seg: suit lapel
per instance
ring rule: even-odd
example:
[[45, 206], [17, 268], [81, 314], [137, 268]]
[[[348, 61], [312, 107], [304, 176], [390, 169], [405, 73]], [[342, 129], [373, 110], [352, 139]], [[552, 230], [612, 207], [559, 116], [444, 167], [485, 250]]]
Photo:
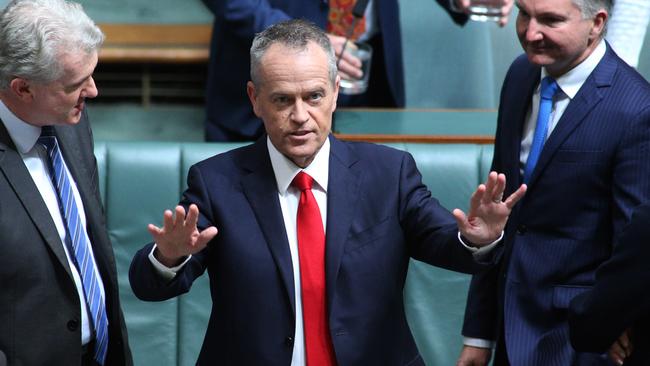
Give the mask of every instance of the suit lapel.
[[500, 115], [503, 114], [510, 117], [503, 117], [508, 118], [513, 122], [503, 124], [503, 131], [498, 136], [502, 134], [509, 137], [503, 139], [502, 144], [506, 144], [501, 151], [507, 152], [507, 159], [501, 167], [507, 169], [506, 173], [508, 185], [511, 188], [506, 191], [513, 193], [522, 182], [522, 178], [520, 172], [520, 163], [521, 143], [528, 110], [535, 88], [539, 82], [540, 68], [536, 67], [528, 69], [520, 83], [526, 89], [515, 88], [515, 91], [521, 91], [514, 94], [511, 101], [507, 105], [508, 111], [500, 111]]
[[16, 195], [22, 203], [24, 208], [31, 218], [33, 223], [41, 233], [45, 242], [68, 274], [72, 278], [67, 258], [55, 225], [49, 213], [49, 211], [21, 157], [17, 151], [10, 137], [3, 124], [0, 121], [0, 170], [5, 176]]
[[326, 279], [328, 306], [328, 311], [331, 311], [333, 298], [335, 293], [335, 287], [349, 229], [359, 195], [360, 185], [360, 175], [352, 167], [358, 159], [347, 146], [335, 138], [330, 137], [331, 149], [329, 161], [329, 180], [327, 194], [328, 199], [327, 210], [326, 248]]
[[266, 144], [266, 138], [262, 137], [252, 146], [253, 152], [244, 154], [244, 160], [241, 165], [250, 172], [242, 177], [243, 190], [260, 226], [278, 269], [295, 314], [295, 302], [293, 269], [291, 255], [282, 213], [279, 202], [277, 187]]
[[617, 66], [608, 47], [607, 51], [601, 61], [584, 83], [574, 98], [570, 102], [557, 125], [545, 143], [538, 162], [532, 175], [530, 183], [533, 184], [537, 178], [548, 164], [554, 154], [572, 132], [584, 121], [591, 110], [603, 99], [604, 93], [603, 88], [610, 86]]

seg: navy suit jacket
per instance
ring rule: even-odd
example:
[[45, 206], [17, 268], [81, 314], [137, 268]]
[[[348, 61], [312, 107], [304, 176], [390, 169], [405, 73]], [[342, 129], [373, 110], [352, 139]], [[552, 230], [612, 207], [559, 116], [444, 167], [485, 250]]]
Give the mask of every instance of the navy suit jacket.
[[[6, 353], [8, 365], [79, 365], [81, 361], [81, 305], [65, 252], [54, 223], [36, 185], [1, 120], [0, 123], [0, 350]], [[106, 310], [109, 324], [109, 339], [106, 365], [131, 365], [132, 361], [119, 296], [115, 259], [106, 227], [100, 194], [98, 172], [93, 150], [92, 134], [84, 111], [81, 121], [76, 126], [56, 126], [55, 131], [66, 163], [75, 181], [83, 202], [87, 222], [86, 226], [105, 291]]]
[[[472, 278], [463, 331], [464, 336], [505, 341], [511, 365], [577, 365], [608, 364], [598, 354], [576, 354], [569, 342], [567, 309], [572, 298], [594, 285], [596, 268], [610, 256], [614, 241], [630, 217], [633, 209], [650, 197], [650, 88], [644, 78], [623, 62], [607, 45], [606, 54], [572, 100], [545, 144], [528, 186], [526, 195], [513, 211], [506, 228], [504, 254], [499, 268]], [[534, 90], [540, 79], [540, 67], [534, 65], [523, 55], [514, 61], [507, 74], [502, 88], [492, 169], [504, 173], [509, 177], [506, 194], [513, 192], [521, 184], [519, 160], [523, 126]]]
[[[250, 78], [250, 61], [249, 50], [255, 34], [278, 22], [294, 18], [303, 18], [311, 21], [326, 30], [329, 7], [327, 0], [202, 0], [215, 16], [211, 46], [206, 95], [206, 136], [209, 141], [223, 140], [227, 136], [236, 136], [242, 140], [254, 140], [263, 133], [262, 123], [254, 114], [246, 92], [246, 83]], [[397, 0], [374, 0], [378, 22], [378, 30], [382, 37], [383, 54], [374, 54], [374, 58], [383, 57], [385, 65], [385, 74], [397, 107], [404, 107], [405, 99], [399, 9]], [[437, 0], [457, 23], [464, 23], [467, 19], [465, 15], [449, 11], [449, 0]]]
[[[406, 321], [403, 302], [403, 289], [410, 257], [441, 267], [466, 272], [474, 272], [490, 264], [474, 262], [473, 257], [457, 240], [457, 227], [450, 213], [439, 204], [421, 182], [421, 177], [410, 154], [379, 145], [341, 142], [331, 136], [326, 237], [326, 276], [328, 319], [338, 365], [424, 365]], [[171, 282], [167, 283], [157, 274], [148, 257], [152, 243], [136, 253], [128, 275], [134, 292], [140, 299], [152, 301], [164, 300], [188, 291], [193, 281], [208, 269], [213, 306], [198, 365], [290, 365], [295, 329], [295, 300], [292, 261], [278, 197], [278, 191], [265, 140], [261, 138], [257, 143], [200, 162], [191, 168], [188, 177], [188, 190], [184, 193], [181, 204], [197, 203], [200, 211], [199, 227], [215, 225], [220, 231], [207, 248], [192, 257]]]
[[632, 328], [631, 340], [634, 346], [632, 354], [625, 362], [625, 366], [634, 365], [642, 366], [650, 364], [650, 270], [648, 270], [648, 260], [650, 256], [650, 247], [647, 243], [650, 237], [650, 204], [644, 204], [635, 210], [630, 223], [619, 239], [611, 258], [600, 267], [596, 274], [596, 283], [592, 289], [574, 298], [571, 304], [569, 318], [571, 341], [575, 348], [582, 351], [605, 352], [626, 329]]

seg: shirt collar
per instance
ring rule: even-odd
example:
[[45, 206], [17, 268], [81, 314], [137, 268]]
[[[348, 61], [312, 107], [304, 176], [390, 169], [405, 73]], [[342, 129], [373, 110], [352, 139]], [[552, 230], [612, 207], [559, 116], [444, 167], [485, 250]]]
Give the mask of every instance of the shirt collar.
[[4, 103], [0, 99], [0, 119], [4, 124], [12, 140], [18, 151], [22, 154], [29, 152], [35, 145], [41, 133], [41, 127], [35, 126], [27, 123], [18, 118], [15, 114], [8, 109]]
[[[563, 75], [556, 79], [556, 81], [563, 93], [571, 99], [573, 99], [589, 76], [593, 71], [604, 56], [606, 51], [606, 44], [602, 39], [599, 44], [589, 56], [585, 60]], [[545, 68], [542, 68], [541, 79], [547, 76], [548, 74]], [[539, 93], [540, 86], [537, 86], [537, 92]]]
[[293, 179], [300, 171], [304, 171], [312, 177], [321, 190], [327, 193], [329, 165], [330, 146], [329, 137], [318, 151], [313, 161], [307, 167], [303, 169], [294, 164], [293, 162], [277, 150], [267, 135], [267, 146], [272, 166], [275, 176], [279, 194], [285, 195]]

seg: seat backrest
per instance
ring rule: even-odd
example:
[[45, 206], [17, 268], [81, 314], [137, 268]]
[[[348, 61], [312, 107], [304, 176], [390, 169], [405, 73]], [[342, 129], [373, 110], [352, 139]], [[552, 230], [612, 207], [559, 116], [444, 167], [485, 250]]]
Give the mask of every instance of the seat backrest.
[[[123, 308], [128, 328], [135, 365], [194, 365], [201, 347], [212, 305], [210, 298], [207, 275], [196, 281], [189, 293], [160, 303], [151, 303], [138, 300], [131, 291], [128, 281], [128, 269], [134, 253], [151, 240], [146, 228], [147, 223], [160, 224], [163, 211], [174, 207], [186, 186], [185, 179], [189, 167], [200, 160], [242, 145], [234, 143], [110, 142], [96, 144], [95, 151], [100, 173], [100, 186], [105, 207], [107, 222], [115, 253]], [[426, 363], [432, 365], [454, 364], [461, 345], [460, 330], [469, 276], [432, 267], [412, 260], [409, 270], [404, 299], [411, 328]], [[410, 152], [414, 156], [424, 182], [445, 207], [466, 209], [470, 195], [487, 173], [491, 156], [491, 146], [467, 144], [432, 144], [400, 143], [391, 146]]]

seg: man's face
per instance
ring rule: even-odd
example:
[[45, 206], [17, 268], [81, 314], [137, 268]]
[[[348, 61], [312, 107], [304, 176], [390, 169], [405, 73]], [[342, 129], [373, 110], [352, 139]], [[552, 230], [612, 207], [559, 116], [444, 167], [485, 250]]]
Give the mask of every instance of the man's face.
[[247, 89], [255, 114], [262, 119], [267, 133], [274, 146], [284, 155], [301, 167], [309, 165], [327, 138], [331, 128], [332, 115], [336, 107], [338, 92], [338, 76], [335, 85], [330, 82], [327, 54], [319, 45], [310, 42], [305, 50], [296, 50], [277, 43], [270, 46], [262, 58], [259, 75], [259, 85], [248, 82]]
[[530, 61], [535, 64], [545, 67], [551, 76], [558, 77], [570, 70], [589, 56], [597, 44], [607, 18], [606, 10], [599, 11], [593, 18], [584, 19], [580, 10], [571, 0], [517, 0], [516, 4], [519, 9], [516, 24], [516, 29], [520, 42]]
[[85, 103], [85, 98], [95, 98], [98, 94], [92, 75], [98, 60], [97, 52], [89, 54], [82, 52], [63, 54], [60, 60], [63, 66], [63, 74], [58, 80], [45, 84], [29, 84], [32, 94], [31, 107], [31, 122], [37, 125], [72, 125], [79, 122]]

